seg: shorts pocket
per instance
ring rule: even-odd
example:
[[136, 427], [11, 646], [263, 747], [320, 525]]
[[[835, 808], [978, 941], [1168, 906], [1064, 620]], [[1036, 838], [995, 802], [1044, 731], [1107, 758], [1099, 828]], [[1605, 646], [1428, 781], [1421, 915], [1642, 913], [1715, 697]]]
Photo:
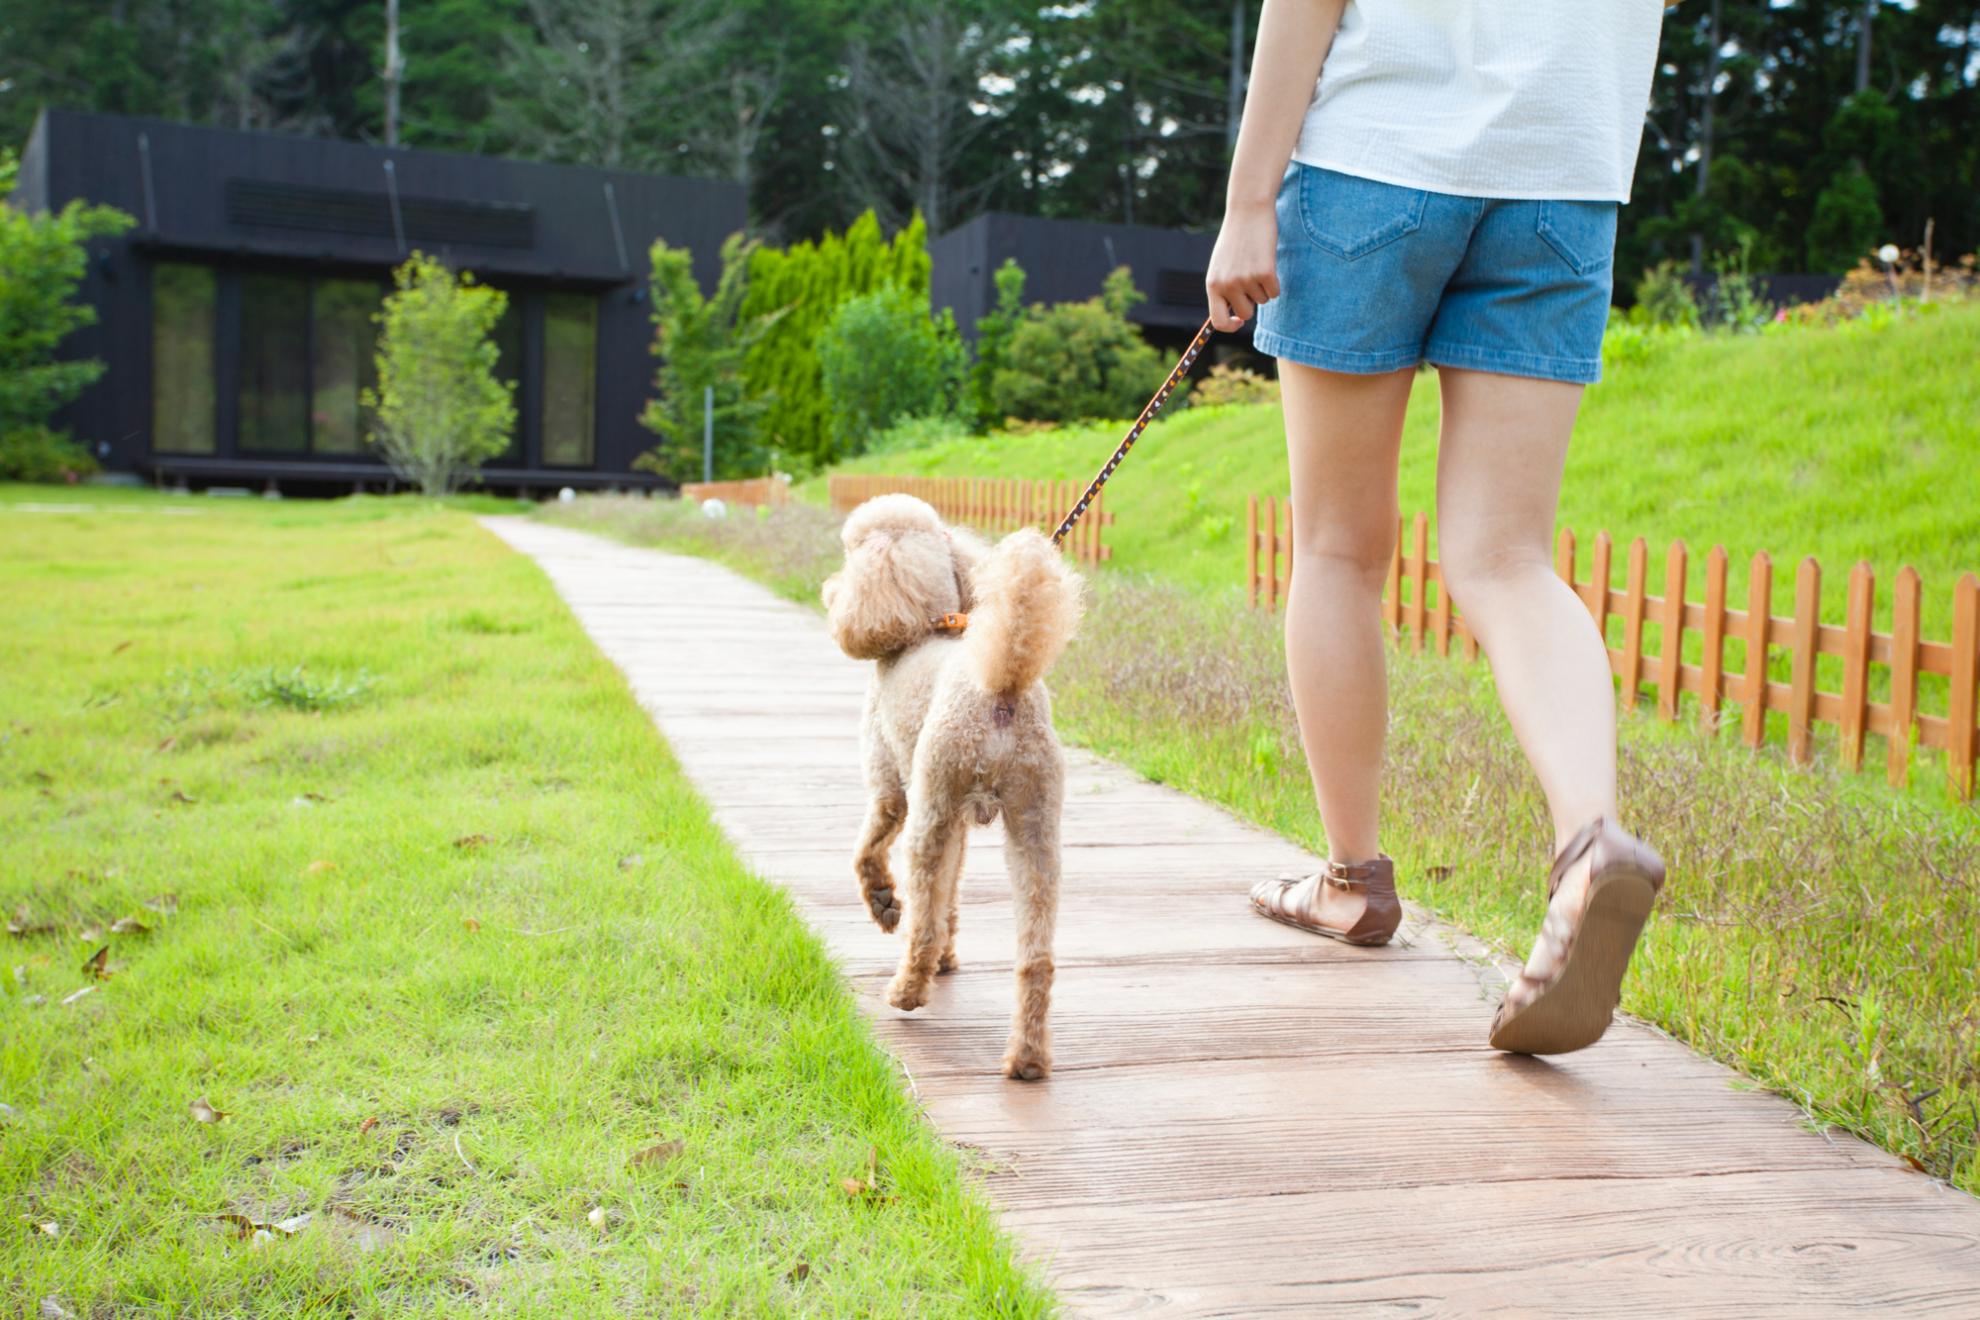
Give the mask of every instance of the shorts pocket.
[[1597, 274], [1612, 264], [1617, 230], [1618, 205], [1612, 202], [1548, 200], [1538, 204], [1537, 234], [1579, 275]]
[[1302, 227], [1315, 245], [1347, 261], [1357, 260], [1421, 228], [1429, 193], [1312, 166], [1300, 165], [1299, 196]]

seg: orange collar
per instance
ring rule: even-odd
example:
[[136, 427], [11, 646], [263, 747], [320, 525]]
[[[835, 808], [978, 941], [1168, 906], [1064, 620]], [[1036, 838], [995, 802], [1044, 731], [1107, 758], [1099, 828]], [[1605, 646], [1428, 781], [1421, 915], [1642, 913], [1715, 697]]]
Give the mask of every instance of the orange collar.
[[931, 621], [931, 626], [936, 632], [960, 635], [966, 629], [969, 617], [967, 613], [947, 613]]

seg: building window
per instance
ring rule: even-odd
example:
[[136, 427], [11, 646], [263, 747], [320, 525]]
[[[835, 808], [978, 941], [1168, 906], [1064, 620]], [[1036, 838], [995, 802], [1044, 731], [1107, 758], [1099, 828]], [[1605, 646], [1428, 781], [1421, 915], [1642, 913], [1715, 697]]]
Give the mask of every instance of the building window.
[[310, 449], [316, 454], [347, 455], [364, 452], [371, 412], [361, 406], [361, 390], [376, 387], [376, 326], [372, 318], [379, 311], [384, 291], [378, 283], [361, 280], [318, 280], [311, 291], [311, 378]]
[[305, 278], [252, 272], [241, 277], [241, 358], [239, 400], [239, 449], [248, 452], [303, 454], [308, 447], [310, 367], [308, 352], [308, 282]]
[[152, 448], [158, 453], [207, 454], [214, 453], [216, 409], [214, 365], [215, 314], [218, 284], [212, 267], [163, 261], [151, 267], [153, 391]]
[[544, 299], [544, 356], [542, 402], [542, 460], [546, 466], [583, 467], [594, 464], [596, 300], [583, 294], [553, 293]]

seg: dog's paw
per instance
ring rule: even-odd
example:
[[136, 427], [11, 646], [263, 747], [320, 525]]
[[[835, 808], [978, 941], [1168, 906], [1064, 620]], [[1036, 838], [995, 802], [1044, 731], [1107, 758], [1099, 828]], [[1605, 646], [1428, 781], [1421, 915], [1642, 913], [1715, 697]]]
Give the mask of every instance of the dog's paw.
[[895, 931], [902, 917], [902, 908], [892, 888], [877, 888], [866, 893], [865, 897], [871, 917], [884, 932], [891, 933]]
[[951, 949], [941, 954], [937, 966], [938, 973], [950, 973], [960, 968], [960, 960], [957, 954]]
[[925, 1005], [928, 997], [926, 979], [911, 981], [897, 975], [890, 984], [887, 993], [887, 1002], [895, 1008], [904, 1011], [912, 1011]]
[[1045, 1079], [1051, 1071], [1051, 1061], [1049, 1050], [1043, 1046], [1035, 1043], [1014, 1041], [1008, 1049], [1003, 1061], [1002, 1070], [1005, 1076], [1014, 1080], [1035, 1081]]

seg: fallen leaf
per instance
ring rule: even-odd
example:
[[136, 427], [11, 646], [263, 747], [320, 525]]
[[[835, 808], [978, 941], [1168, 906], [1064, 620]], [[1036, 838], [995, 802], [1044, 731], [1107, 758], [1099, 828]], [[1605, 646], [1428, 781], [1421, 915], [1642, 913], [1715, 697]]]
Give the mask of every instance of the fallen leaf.
[[288, 1219], [271, 1223], [257, 1221], [246, 1215], [233, 1212], [224, 1212], [216, 1215], [216, 1219], [230, 1227], [236, 1240], [248, 1240], [258, 1245], [276, 1240], [278, 1236], [284, 1237], [295, 1236], [312, 1221], [312, 1212], [306, 1211]]
[[470, 916], [462, 919], [463, 926], [470, 932], [477, 932], [481, 929], [481, 924], [478, 919]]
[[176, 913], [178, 906], [178, 896], [174, 893], [165, 893], [143, 901], [142, 906], [162, 915], [172, 915]]
[[104, 932], [100, 927], [92, 925], [84, 928], [76, 933], [76, 938], [81, 942], [87, 944], [95, 944], [101, 942]]
[[621, 871], [629, 871], [641, 863], [643, 859], [640, 854], [629, 854], [619, 859], [617, 865]]
[[238, 1239], [246, 1239], [251, 1237], [259, 1226], [250, 1217], [236, 1213], [226, 1212], [215, 1216], [219, 1221], [228, 1225], [234, 1229], [234, 1236]]
[[26, 1006], [33, 1007], [44, 1005], [46, 1002], [46, 996], [38, 994], [32, 994], [24, 998], [23, 1002]]
[[851, 1178], [840, 1179], [840, 1187], [850, 1197], [859, 1198], [867, 1192], [869, 1186], [863, 1180]]
[[23, 938], [52, 932], [57, 928], [54, 922], [37, 920], [31, 916], [30, 911], [25, 904], [20, 904], [15, 910], [13, 917], [8, 923], [7, 930], [9, 935]]
[[208, 1124], [221, 1122], [230, 1116], [230, 1111], [222, 1111], [215, 1108], [203, 1097], [191, 1102], [189, 1109], [190, 1117], [196, 1122]]
[[51, 1297], [41, 1299], [39, 1314], [42, 1320], [71, 1320], [73, 1313], [68, 1310], [57, 1300]]
[[109, 945], [105, 944], [98, 948], [82, 966], [82, 972], [99, 980], [107, 980], [111, 974], [107, 971], [107, 964]]
[[787, 1281], [794, 1282], [800, 1282], [807, 1278], [811, 1268], [807, 1260], [799, 1259], [786, 1274]]
[[682, 1154], [685, 1148], [684, 1142], [679, 1140], [668, 1140], [653, 1145], [636, 1152], [628, 1161], [629, 1167], [637, 1168], [670, 1161]]
[[462, 836], [457, 838], [453, 841], [453, 846], [459, 849], [474, 849], [488, 844], [492, 842], [491, 836], [477, 833]]
[[141, 935], [150, 933], [151, 928], [133, 917], [123, 917], [114, 921], [109, 928], [110, 934], [130, 934]]
[[181, 804], [188, 805], [196, 804], [197, 799], [187, 794], [182, 790], [175, 789], [171, 796], [171, 801]]
[[37, 1227], [40, 1232], [52, 1238], [60, 1236], [60, 1227], [58, 1223], [51, 1221], [38, 1223]]
[[282, 1234], [292, 1236], [308, 1226], [312, 1219], [312, 1212], [305, 1211], [297, 1215], [267, 1226]]
[[59, 1002], [59, 1006], [67, 1006], [74, 1003], [94, 991], [96, 987], [92, 986], [85, 986], [68, 995]]
[[1423, 874], [1426, 880], [1433, 883], [1440, 883], [1449, 879], [1454, 873], [1454, 867], [1449, 865], [1439, 865], [1425, 868]]
[[380, 1120], [375, 1116], [365, 1118], [358, 1128], [359, 1135], [365, 1135], [374, 1129], [379, 1126]]
[[326, 860], [318, 859], [310, 862], [304, 870], [309, 874], [321, 874], [336, 869], [336, 863]]
[[603, 1230], [606, 1222], [606, 1217], [602, 1207], [593, 1206], [587, 1214], [587, 1221], [595, 1229]]
[[134, 639], [126, 639], [118, 644], [111, 650], [110, 654], [114, 656], [119, 654], [131, 647], [134, 643]]
[[172, 750], [177, 744], [177, 738], [175, 735], [166, 737], [157, 746], [156, 750], [161, 753]]
[[1913, 1155], [1905, 1154], [1902, 1157], [1909, 1166], [1922, 1173], [1928, 1172], [1927, 1168], [1923, 1162]]

